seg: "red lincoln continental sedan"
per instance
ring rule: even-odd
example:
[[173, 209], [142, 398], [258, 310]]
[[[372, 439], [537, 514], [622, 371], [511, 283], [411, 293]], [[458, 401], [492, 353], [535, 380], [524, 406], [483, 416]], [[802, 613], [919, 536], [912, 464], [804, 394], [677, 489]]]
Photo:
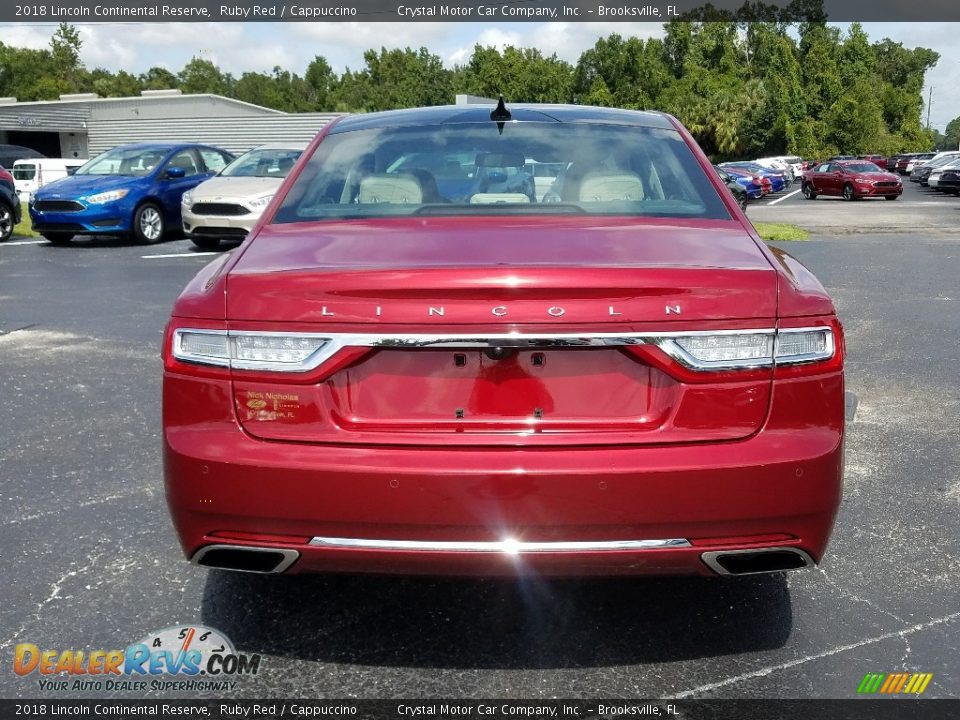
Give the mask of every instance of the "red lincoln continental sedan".
[[346, 117], [328, 125], [306, 151], [243, 246], [203, 269], [176, 302], [164, 341], [164, 425], [166, 489], [173, 520], [186, 556], [202, 566], [268, 573], [353, 572], [485, 575], [748, 574], [813, 566], [825, 551], [841, 496], [844, 420], [843, 335], [831, 300], [815, 277], [789, 254], [765, 246], [686, 129], [666, 114], [568, 106], [477, 106], [416, 109]]

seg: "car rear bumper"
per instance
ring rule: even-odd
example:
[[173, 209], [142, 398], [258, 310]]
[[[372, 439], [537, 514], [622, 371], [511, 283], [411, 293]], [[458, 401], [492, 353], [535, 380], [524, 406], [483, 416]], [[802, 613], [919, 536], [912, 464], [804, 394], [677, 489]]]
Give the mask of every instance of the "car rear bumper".
[[[168, 503], [185, 555], [205, 564], [202, 550], [211, 546], [275, 549], [291, 560], [285, 572], [334, 571], [415, 574], [497, 575], [523, 573], [551, 575], [714, 574], [704, 555], [737, 550], [785, 548], [798, 550], [818, 562], [826, 547], [841, 496], [843, 429], [842, 374], [834, 373], [814, 378], [776, 381], [771, 414], [764, 428], [744, 441], [641, 447], [416, 448], [319, 445], [256, 440], [243, 432], [230, 412], [196, 411], [199, 402], [215, 409], [230, 393], [229, 383], [167, 374], [165, 381], [165, 477]], [[811, 392], [823, 402], [808, 403]]]

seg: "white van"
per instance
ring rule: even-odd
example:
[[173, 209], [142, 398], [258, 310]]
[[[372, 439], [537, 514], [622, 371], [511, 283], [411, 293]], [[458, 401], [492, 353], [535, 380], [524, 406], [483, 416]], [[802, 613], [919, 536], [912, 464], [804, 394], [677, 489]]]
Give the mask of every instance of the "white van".
[[22, 202], [28, 202], [32, 194], [38, 189], [49, 183], [66, 177], [86, 162], [86, 160], [57, 158], [33, 158], [16, 160], [11, 169], [14, 180], [15, 190]]

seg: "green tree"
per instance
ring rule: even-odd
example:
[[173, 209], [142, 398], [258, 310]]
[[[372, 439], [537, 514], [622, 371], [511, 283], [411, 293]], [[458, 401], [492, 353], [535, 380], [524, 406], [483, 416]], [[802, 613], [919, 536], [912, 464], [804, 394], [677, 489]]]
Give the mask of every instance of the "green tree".
[[346, 71], [333, 94], [338, 109], [354, 111], [370, 111], [445, 104], [450, 103], [452, 92], [451, 71], [445, 68], [440, 57], [429, 52], [425, 47], [415, 50], [408, 47], [402, 50], [381, 48], [379, 52], [370, 49], [364, 53], [365, 69], [357, 72]]
[[70, 88], [64, 79], [58, 76], [54, 69], [50, 51], [10, 47], [0, 43], [0, 95], [17, 97], [21, 101], [56, 99], [60, 93], [70, 92]]
[[960, 116], [952, 120], [947, 124], [946, 129], [944, 143], [949, 149], [955, 149], [960, 148]]
[[50, 42], [52, 65], [58, 79], [62, 79], [68, 89], [68, 92], [79, 92], [82, 88], [84, 69], [80, 57], [82, 42], [77, 28], [66, 23], [61, 23], [52, 37]]
[[205, 93], [223, 95], [227, 96], [231, 95], [235, 83], [233, 77], [220, 71], [218, 67], [211, 61], [194, 56], [184, 67], [178, 75], [178, 83], [183, 93]]
[[140, 75], [139, 79], [143, 89], [151, 90], [174, 89], [179, 86], [179, 79], [175, 74], [165, 68], [156, 66], [150, 68], [148, 71]]
[[635, 37], [625, 39], [616, 33], [604, 38], [600, 38], [593, 47], [585, 51], [580, 57], [574, 71], [573, 92], [578, 99], [590, 96], [598, 79], [602, 80], [612, 98], [610, 104], [619, 107], [640, 109], [656, 107], [661, 93], [671, 80], [670, 71], [664, 59], [664, 46], [660, 39], [652, 39], [645, 42]]
[[97, 68], [90, 73], [90, 88], [101, 97], [125, 97], [138, 95], [143, 88], [142, 83], [139, 78], [127, 72], [122, 70], [115, 74], [101, 68]]
[[596, 76], [593, 81], [589, 90], [583, 98], [583, 103], [590, 106], [609, 107], [614, 106], [615, 102], [614, 98], [602, 76]]
[[325, 58], [321, 56], [315, 56], [306, 69], [305, 79], [310, 88], [310, 102], [315, 110], [326, 110], [331, 109], [332, 96], [336, 88], [337, 78], [334, 72]]
[[544, 56], [538, 49], [505, 47], [502, 52], [495, 48], [476, 45], [470, 59], [457, 77], [459, 85], [456, 91], [494, 98], [502, 94], [508, 102], [554, 103], [572, 101], [573, 66], [554, 55]]

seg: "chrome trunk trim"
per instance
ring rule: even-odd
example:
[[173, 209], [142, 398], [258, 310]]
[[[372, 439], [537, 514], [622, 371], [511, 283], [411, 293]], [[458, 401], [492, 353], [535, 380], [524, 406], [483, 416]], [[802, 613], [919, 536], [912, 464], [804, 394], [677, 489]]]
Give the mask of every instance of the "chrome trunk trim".
[[364, 549], [431, 552], [456, 552], [499, 553], [509, 555], [517, 555], [527, 553], [584, 552], [619, 551], [690, 547], [690, 542], [684, 538], [665, 539], [590, 541], [527, 542], [510, 539], [499, 541], [428, 541], [319, 537], [314, 537], [309, 541], [310, 546], [332, 549]]

